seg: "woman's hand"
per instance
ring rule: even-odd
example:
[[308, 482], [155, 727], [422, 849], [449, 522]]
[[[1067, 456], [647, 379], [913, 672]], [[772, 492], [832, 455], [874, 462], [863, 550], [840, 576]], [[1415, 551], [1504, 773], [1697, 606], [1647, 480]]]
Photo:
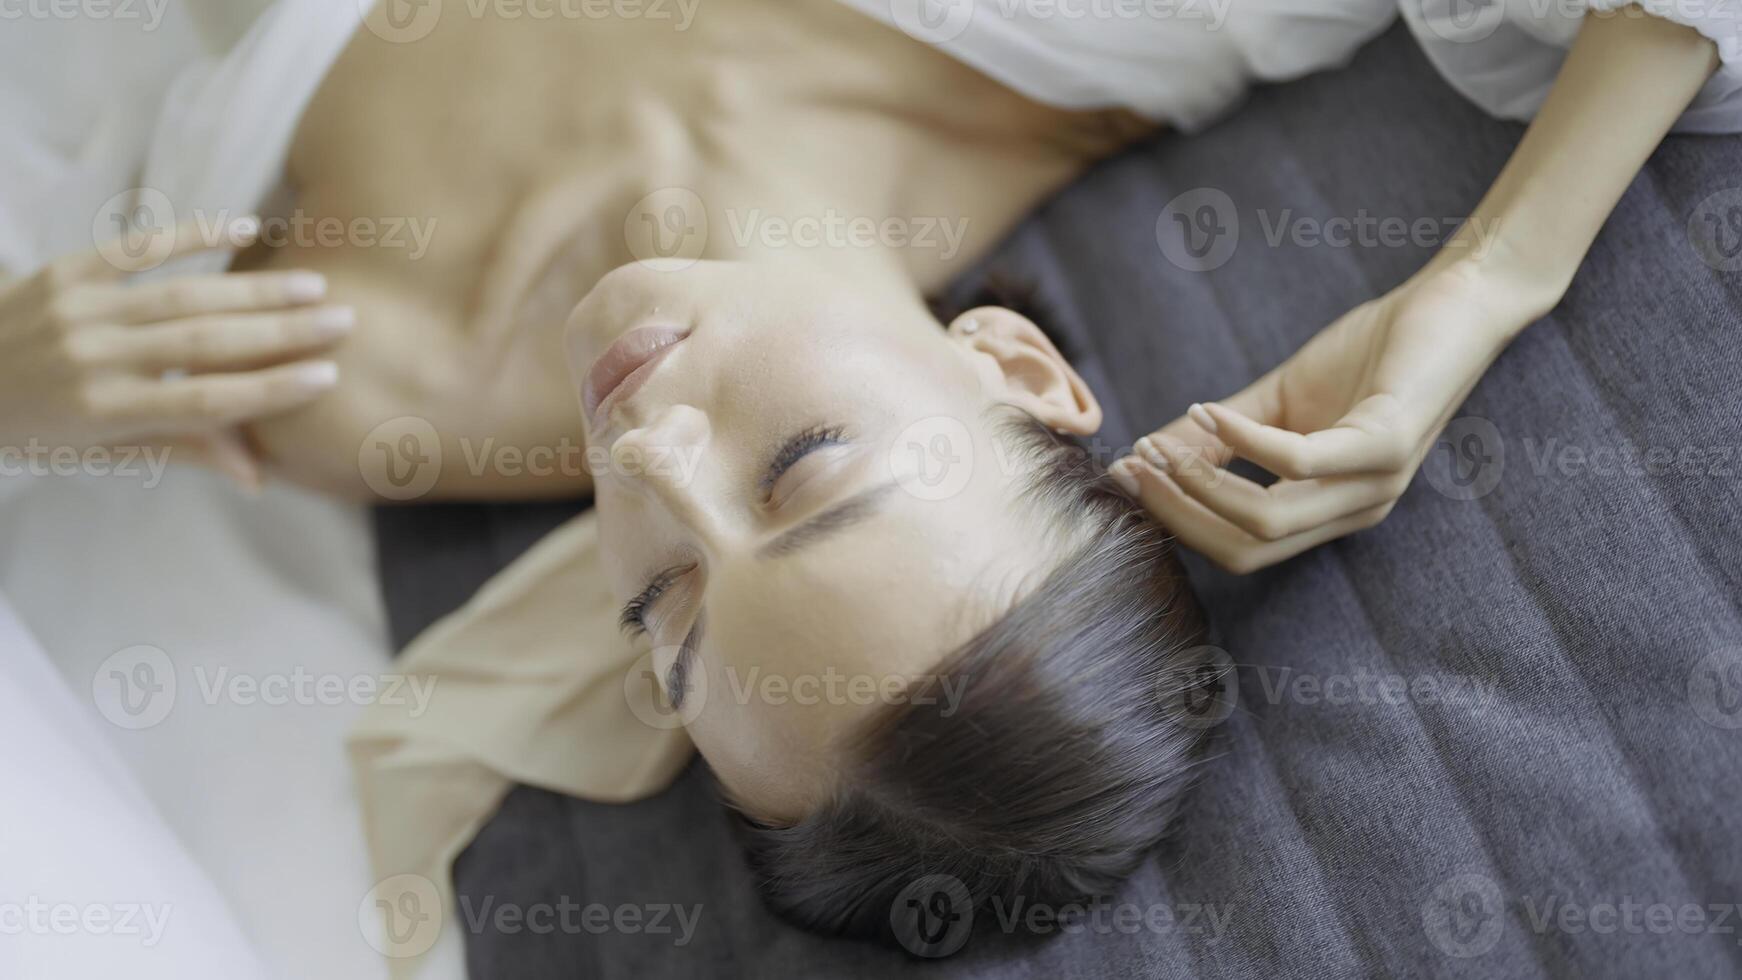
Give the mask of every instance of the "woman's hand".
[[[1663, 136], [1719, 63], [1716, 46], [1693, 29], [1651, 16], [1626, 17], [1588, 16], [1546, 100], [1505, 167], [1457, 236], [1411, 281], [1338, 319], [1261, 380], [1220, 404], [1203, 405], [1138, 443], [1138, 456], [1114, 463], [1114, 476], [1184, 542], [1235, 573], [1252, 571], [1382, 520], [1399, 498], [1436, 438], [1487, 367], [1516, 333], [1555, 306], [1614, 206]], [[1282, 477], [1267, 488], [1233, 475], [1222, 467], [1237, 455]], [[1497, 228], [1495, 240], [1485, 249], [1471, 231]]]
[[[1542, 311], [1486, 281], [1473, 262], [1428, 270], [1383, 297], [1360, 306], [1325, 328], [1288, 360], [1244, 390], [1219, 403], [1193, 406], [1189, 413], [1137, 442], [1137, 455], [1115, 463], [1114, 476], [1186, 544], [1233, 572], [1243, 573], [1273, 564], [1321, 543], [1376, 524], [1388, 514], [1454, 412], [1505, 345]], [[1233, 456], [1247, 460], [1281, 477], [1267, 488], [1224, 469]]]
[[[325, 296], [325, 279], [311, 272], [239, 273], [185, 277], [132, 285], [98, 251], [58, 260], [31, 277], [0, 285], [0, 447], [44, 446], [81, 448], [140, 440], [194, 447], [246, 482], [230, 427], [304, 405], [335, 385], [338, 371], [332, 361], [307, 359], [332, 346], [351, 329], [355, 316], [349, 307], [315, 305]], [[194, 227], [180, 229], [172, 256], [207, 248]], [[244, 244], [259, 225], [242, 222], [223, 241]]]

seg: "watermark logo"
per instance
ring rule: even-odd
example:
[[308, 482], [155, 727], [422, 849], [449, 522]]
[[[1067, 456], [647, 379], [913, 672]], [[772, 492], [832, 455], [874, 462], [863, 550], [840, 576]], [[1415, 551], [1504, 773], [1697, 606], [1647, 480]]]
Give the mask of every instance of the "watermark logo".
[[403, 416], [383, 422], [368, 433], [358, 451], [359, 472], [369, 489], [386, 500], [405, 501], [422, 497], [434, 487], [442, 468], [442, 444], [436, 429], [428, 420], [414, 416]]
[[173, 663], [162, 649], [149, 645], [141, 644], [124, 648], [110, 655], [99, 665], [92, 678], [92, 696], [99, 713], [108, 721], [123, 729], [138, 730], [154, 727], [165, 719], [174, 707], [177, 695], [177, 679]]
[[389, 43], [411, 43], [427, 37], [434, 29], [441, 17], [443, 0], [357, 0], [364, 23], [373, 34]]
[[888, 463], [890, 471], [901, 488], [919, 500], [938, 501], [952, 498], [963, 491], [971, 479], [975, 460], [974, 440], [968, 428], [961, 420], [948, 416], [932, 416], [912, 423], [896, 436], [888, 451]]
[[161, 266], [172, 253], [176, 237], [177, 219], [175, 209], [167, 195], [155, 188], [141, 187], [123, 191], [111, 197], [99, 208], [92, 225], [92, 239], [100, 256], [114, 268], [125, 273], [142, 273]]
[[890, 11], [893, 22], [900, 30], [919, 41], [930, 44], [941, 44], [959, 37], [968, 27], [975, 13], [975, 0], [890, 0]]
[[890, 907], [890, 922], [895, 939], [911, 954], [925, 958], [942, 958], [954, 954], [966, 944], [973, 930], [974, 912], [970, 892], [960, 879], [946, 874], [932, 874], [916, 879], [898, 893]]
[[1731, 730], [1742, 729], [1742, 646], [1725, 646], [1711, 652], [1696, 664], [1688, 677], [1688, 699], [1697, 716], [1706, 723], [1720, 729]]
[[624, 696], [632, 714], [649, 727], [661, 730], [670, 730], [683, 727], [698, 718], [709, 695], [706, 670], [691, 669], [681, 672], [685, 689], [674, 704], [663, 683], [657, 667], [658, 662], [676, 663], [682, 651], [680, 646], [661, 646], [639, 656], [623, 677]]
[[432, 948], [441, 933], [443, 918], [441, 895], [434, 882], [423, 876], [409, 873], [392, 876], [378, 883], [365, 894], [357, 913], [359, 928], [366, 942], [379, 953], [390, 958], [417, 957]]
[[1224, 650], [1215, 646], [1205, 645], [1186, 651], [1182, 659], [1193, 663], [1183, 678], [1173, 674], [1163, 681], [1171, 687], [1162, 692], [1164, 701], [1176, 699], [1181, 709], [1176, 721], [1185, 728], [1208, 729], [1220, 725], [1231, 715], [1238, 703], [1238, 674], [1231, 656]]
[[1505, 900], [1499, 885], [1487, 876], [1476, 873], [1461, 873], [1441, 883], [1422, 907], [1423, 928], [1435, 947], [1447, 955], [1457, 958], [1470, 958], [1485, 954], [1496, 945], [1504, 929], [1505, 917]]
[[1690, 243], [1701, 261], [1716, 271], [1731, 272], [1742, 270], [1742, 187], [1717, 192], [1707, 197], [1696, 206], [1690, 216], [1687, 228]]
[[1187, 271], [1204, 272], [1219, 268], [1232, 258], [1239, 242], [1240, 222], [1233, 200], [1226, 192], [1214, 187], [1199, 187], [1178, 195], [1168, 203], [1156, 220], [1155, 237], [1162, 254], [1174, 265]]
[[641, 264], [663, 271], [676, 271], [692, 266], [701, 256], [709, 237], [709, 221], [706, 206], [699, 194], [689, 188], [673, 186], [655, 190], [637, 201], [625, 217], [623, 231], [630, 254]]
[[1499, 483], [1505, 467], [1505, 444], [1497, 428], [1490, 420], [1477, 416], [1465, 416], [1454, 420], [1446, 426], [1428, 455], [1423, 471], [1428, 483], [1443, 495], [1453, 500], [1466, 501], [1478, 499], [1492, 492]]
[[1419, 17], [1430, 33], [1444, 40], [1456, 43], [1474, 43], [1490, 37], [1505, 18], [1506, 4], [1501, 0], [1423, 0]]

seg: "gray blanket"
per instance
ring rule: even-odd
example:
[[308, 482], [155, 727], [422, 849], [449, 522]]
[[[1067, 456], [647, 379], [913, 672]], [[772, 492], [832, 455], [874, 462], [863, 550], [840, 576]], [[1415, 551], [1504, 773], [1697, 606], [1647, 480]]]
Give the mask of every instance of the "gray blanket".
[[[1742, 138], [1674, 137], [1662, 146], [1628, 192], [1563, 303], [1501, 356], [1386, 523], [1257, 575], [1237, 580], [1194, 561], [1193, 578], [1238, 673], [1237, 708], [1179, 832], [1113, 901], [1060, 925], [1044, 912], [981, 913], [960, 953], [921, 965], [931, 976], [1064, 978], [1341, 976], [1712, 977], [1742, 974], [1742, 505], [1737, 331], [1742, 305]], [[1481, 115], [1442, 83], [1400, 30], [1366, 47], [1347, 69], [1260, 91], [1233, 117], [1197, 137], [1163, 136], [1097, 168], [1031, 217], [982, 270], [1036, 282], [1109, 410], [1108, 446], [1121, 446], [1197, 401], [1236, 391], [1341, 313], [1405, 279], [1481, 195], [1522, 132]], [[804, 935], [776, 921], [757, 901], [703, 767], [696, 766], [664, 795], [628, 807], [586, 803], [526, 787], [515, 790], [456, 866], [469, 964], [474, 978], [894, 977], [919, 962], [897, 951]], [[382, 510], [377, 518], [384, 586], [399, 643], [454, 605], [573, 507], [473, 506]], [[1182, 238], [1173, 210], [1238, 236], [1232, 246]], [[549, 909], [550, 931], [495, 915], [499, 908]], [[943, 905], [936, 929], [960, 929]]]

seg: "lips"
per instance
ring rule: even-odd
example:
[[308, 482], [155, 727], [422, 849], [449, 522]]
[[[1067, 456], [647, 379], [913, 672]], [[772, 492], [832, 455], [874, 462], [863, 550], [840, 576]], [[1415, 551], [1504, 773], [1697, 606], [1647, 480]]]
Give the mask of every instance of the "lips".
[[689, 329], [669, 326], [642, 326], [624, 333], [597, 359], [587, 373], [582, 388], [583, 408], [595, 429], [613, 406], [629, 396], [651, 376], [659, 361], [689, 334]]

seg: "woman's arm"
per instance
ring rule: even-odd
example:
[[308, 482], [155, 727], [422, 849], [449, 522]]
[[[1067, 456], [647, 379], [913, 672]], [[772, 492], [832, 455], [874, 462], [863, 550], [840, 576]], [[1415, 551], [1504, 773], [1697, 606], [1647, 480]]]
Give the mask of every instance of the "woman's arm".
[[[1279, 367], [1223, 402], [1200, 406], [1139, 442], [1136, 455], [1114, 463], [1113, 475], [1185, 543], [1236, 573], [1261, 568], [1385, 518], [1446, 424], [1505, 344], [1558, 303], [1604, 222], [1641, 166], [1717, 66], [1716, 47], [1693, 29], [1635, 12], [1588, 15], [1548, 98], [1495, 183], [1463, 227], [1424, 268], [1404, 284], [1335, 321]], [[1282, 477], [1266, 488], [1224, 470], [1231, 457], [1244, 458]]]
[[1546, 101], [1471, 219], [1424, 270], [1430, 272], [1462, 258], [1471, 251], [1472, 229], [1492, 228], [1497, 248], [1479, 260], [1485, 278], [1496, 288], [1517, 295], [1534, 313], [1516, 332], [1557, 304], [1601, 228], [1640, 168], [1719, 64], [1715, 45], [1691, 28], [1640, 13], [1588, 14]]

